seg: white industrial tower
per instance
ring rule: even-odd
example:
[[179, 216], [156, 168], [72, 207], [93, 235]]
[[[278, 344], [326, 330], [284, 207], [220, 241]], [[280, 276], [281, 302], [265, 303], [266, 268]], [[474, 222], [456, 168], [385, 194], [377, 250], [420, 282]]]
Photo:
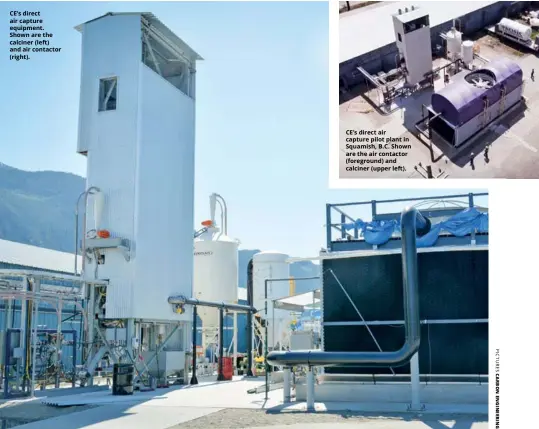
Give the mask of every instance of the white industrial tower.
[[[82, 34], [82, 60], [78, 152], [87, 156], [87, 188], [96, 187], [101, 191], [101, 202], [88, 207], [88, 219], [84, 228], [86, 257], [83, 266], [85, 278], [104, 278], [110, 281], [106, 299], [106, 317], [154, 320], [189, 320], [189, 314], [175, 314], [166, 299], [172, 295], [192, 296], [194, 173], [195, 85], [196, 61], [202, 58], [151, 13], [110, 13], [76, 27]], [[110, 233], [110, 238], [98, 236], [100, 229]]]
[[397, 47], [399, 51], [400, 61], [404, 61], [404, 65], [406, 72], [406, 80], [408, 84], [414, 85], [426, 79], [425, 74], [432, 70], [432, 58], [429, 19], [428, 13], [415, 6], [400, 8], [397, 13], [393, 15], [393, 20]]
[[87, 179], [84, 208], [82, 226], [82, 274], [85, 280], [96, 279], [106, 281], [106, 287], [95, 287], [87, 283], [88, 323], [83, 336], [86, 346], [83, 358], [87, 363], [88, 374], [92, 374], [102, 356], [108, 356], [115, 363], [127, 353], [130, 361], [161, 379], [181, 371], [187, 380], [186, 355], [188, 351], [192, 309], [170, 306], [167, 298], [180, 295], [192, 298], [193, 262], [195, 110], [195, 71], [199, 55], [170, 30], [151, 13], [109, 13], [76, 27], [82, 34], [82, 54], [78, 152], [87, 157]]

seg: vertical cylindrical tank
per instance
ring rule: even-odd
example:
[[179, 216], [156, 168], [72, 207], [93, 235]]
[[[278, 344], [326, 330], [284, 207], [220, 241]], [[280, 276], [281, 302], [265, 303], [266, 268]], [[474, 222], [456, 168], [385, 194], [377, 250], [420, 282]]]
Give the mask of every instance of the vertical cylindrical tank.
[[462, 33], [453, 28], [453, 29], [449, 31], [446, 35], [447, 43], [447, 58], [453, 60], [457, 59], [461, 53], [461, 49]]
[[273, 300], [289, 296], [290, 286], [290, 274], [288, 261], [289, 255], [269, 250], [255, 254], [253, 258], [253, 294], [255, 308], [259, 310], [258, 314], [265, 319], [265, 286], [266, 280], [281, 280], [267, 282], [268, 311], [267, 318], [269, 320], [268, 337], [268, 348], [271, 350], [277, 347], [283, 347], [289, 342], [288, 337], [289, 325], [292, 317], [289, 311], [273, 309]]
[[471, 64], [473, 60], [474, 50], [474, 45], [473, 41], [464, 41], [462, 44], [462, 59], [466, 66], [467, 65]]
[[[194, 297], [201, 300], [231, 303], [236, 303], [238, 299], [238, 241], [219, 233], [217, 229], [211, 228], [194, 241], [194, 270], [193, 277]], [[197, 311], [204, 328], [217, 327], [219, 318], [217, 308], [198, 307]]]

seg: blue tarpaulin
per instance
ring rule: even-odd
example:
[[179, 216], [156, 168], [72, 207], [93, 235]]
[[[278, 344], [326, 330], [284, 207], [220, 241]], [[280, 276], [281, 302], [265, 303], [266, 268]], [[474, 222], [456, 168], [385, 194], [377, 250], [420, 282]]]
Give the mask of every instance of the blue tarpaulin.
[[[488, 232], [488, 213], [482, 213], [475, 208], [468, 208], [446, 220], [431, 226], [430, 232], [423, 236], [417, 238], [417, 247], [429, 247], [435, 245], [440, 234], [444, 231], [458, 237], [462, 237], [470, 234], [473, 232], [484, 233]], [[394, 233], [400, 233], [400, 220], [377, 221], [365, 222], [359, 218], [356, 222], [343, 224], [343, 228], [348, 231], [358, 229], [361, 235], [367, 243], [374, 245], [380, 245], [389, 241]]]

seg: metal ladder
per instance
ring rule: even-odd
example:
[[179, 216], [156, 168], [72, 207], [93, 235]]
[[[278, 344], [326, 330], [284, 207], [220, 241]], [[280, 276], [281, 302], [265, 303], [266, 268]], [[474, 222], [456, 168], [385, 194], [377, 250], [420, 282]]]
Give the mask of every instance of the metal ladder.
[[505, 109], [506, 93], [506, 87], [504, 86], [502, 86], [501, 92], [501, 96], [499, 108], [499, 115], [501, 115]]
[[483, 99], [484, 105], [484, 106], [481, 119], [481, 125], [480, 127], [481, 129], [485, 127], [488, 122], [488, 117], [489, 99], [485, 97], [484, 101]]

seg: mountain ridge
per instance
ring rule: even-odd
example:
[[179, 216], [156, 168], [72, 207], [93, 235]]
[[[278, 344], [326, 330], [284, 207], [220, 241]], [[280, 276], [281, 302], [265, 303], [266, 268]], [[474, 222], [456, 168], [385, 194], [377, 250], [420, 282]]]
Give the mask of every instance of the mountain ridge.
[[[76, 201], [85, 188], [85, 179], [72, 173], [49, 171], [25, 171], [7, 165], [0, 162], [0, 239], [6, 240], [74, 254], [75, 228], [74, 214]], [[319, 267], [311, 262], [297, 262], [290, 265], [290, 275], [297, 278], [317, 276], [319, 272]], [[252, 256], [261, 250], [255, 249], [239, 249], [239, 287], [246, 287], [247, 279], [247, 265]], [[318, 287], [318, 282], [314, 281], [297, 282], [296, 289], [297, 293], [308, 291]]]

